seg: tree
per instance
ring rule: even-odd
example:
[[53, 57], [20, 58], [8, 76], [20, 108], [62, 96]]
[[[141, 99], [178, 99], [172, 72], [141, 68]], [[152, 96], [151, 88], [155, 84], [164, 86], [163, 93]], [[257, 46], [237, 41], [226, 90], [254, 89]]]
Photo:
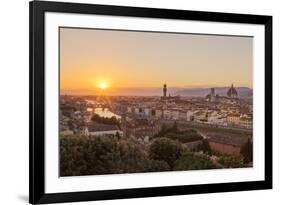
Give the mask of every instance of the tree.
[[243, 167], [243, 157], [240, 155], [228, 154], [224, 154], [219, 158], [218, 163], [219, 163], [225, 168], [238, 168]]
[[181, 144], [177, 141], [172, 140], [167, 138], [161, 138], [156, 138], [152, 143], [149, 148], [149, 155], [150, 159], [164, 161], [169, 165], [172, 170], [175, 161], [181, 156], [183, 149]]
[[114, 116], [110, 118], [104, 117], [99, 116], [98, 114], [94, 114], [91, 119], [92, 121], [100, 123], [112, 125], [117, 125], [120, 129], [121, 124], [120, 126], [120, 123], [116, 117]]
[[253, 161], [253, 144], [250, 138], [249, 137], [247, 141], [241, 148], [240, 153], [243, 157], [243, 160], [245, 164], [247, 164]]
[[203, 143], [198, 146], [198, 150], [201, 150], [205, 153], [209, 155], [213, 154], [212, 153], [212, 151], [210, 147], [209, 143], [207, 139], [203, 139], [202, 142]]
[[149, 163], [147, 156], [146, 156], [144, 151], [136, 144], [132, 142], [125, 140], [121, 140], [120, 142], [119, 140], [118, 152], [120, 155], [120, 167], [121, 173], [132, 173], [143, 172], [147, 172], [148, 163]]
[[203, 138], [196, 130], [192, 129], [182, 130], [183, 131], [178, 130], [176, 122], [173, 127], [168, 128], [162, 127], [162, 128], [159, 133], [154, 136], [154, 138], [165, 137], [170, 139], [179, 141], [182, 143], [186, 143], [194, 141], [202, 140]]
[[63, 176], [73, 176], [80, 175], [80, 173], [84, 173], [87, 169], [86, 162], [84, 161], [82, 151], [81, 153], [83, 146], [82, 139], [79, 139], [79, 137], [75, 135], [71, 135], [73, 136], [60, 136], [60, 175]]
[[137, 144], [125, 139], [119, 139], [115, 136], [100, 136], [102, 137], [92, 136], [88, 138], [76, 135], [70, 136], [60, 136], [60, 175], [63, 176], [95, 175], [106, 174], [131, 173], [157, 171], [167, 171], [170, 167], [165, 161], [150, 160], [144, 150], [140, 148]]
[[176, 132], [175, 133], [179, 131], [178, 129], [177, 122], [175, 121], [171, 130], [172, 132]]
[[210, 160], [205, 156], [202, 155], [202, 156], [192, 154], [192, 153], [187, 152], [183, 154], [183, 156], [178, 159], [175, 163], [173, 171], [174, 170], [197, 170], [210, 169], [214, 169], [218, 167]]
[[119, 141], [121, 137], [119, 133], [120, 132], [116, 132], [115, 136], [116, 136]]
[[168, 171], [170, 170], [170, 166], [165, 161], [153, 160], [149, 160], [148, 166], [146, 170], [149, 172], [155, 172]]

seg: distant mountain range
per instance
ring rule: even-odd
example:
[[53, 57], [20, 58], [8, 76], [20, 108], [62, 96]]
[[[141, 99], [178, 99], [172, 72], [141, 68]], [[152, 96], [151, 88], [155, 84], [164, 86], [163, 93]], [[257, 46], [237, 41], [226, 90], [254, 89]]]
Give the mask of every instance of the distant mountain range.
[[[174, 95], [186, 96], [191, 97], [203, 97], [210, 93], [211, 89], [209, 88], [187, 88], [185, 89], [181, 89], [174, 92]], [[252, 95], [252, 89], [251, 89], [247, 87], [235, 87], [235, 88], [237, 91], [239, 96], [242, 97], [251, 97]], [[215, 87], [215, 92], [216, 96], [217, 94], [221, 96], [226, 96], [229, 89], [229, 87]]]
[[[161, 88], [117, 88], [115, 89], [108, 89], [104, 94], [108, 95], [117, 96], [162, 96], [163, 94], [163, 89]], [[175, 96], [176, 95], [191, 97], [204, 97], [208, 94], [210, 93], [211, 89], [209, 88], [178, 88], [168, 87], [167, 95]], [[61, 94], [78, 95], [98, 95], [102, 93], [98, 90], [76, 89], [72, 90], [61, 90]], [[240, 97], [251, 97], [252, 95], [252, 89], [251, 89], [247, 87], [235, 87]], [[221, 95], [222, 96], [226, 96], [229, 87], [215, 87], [215, 94]]]

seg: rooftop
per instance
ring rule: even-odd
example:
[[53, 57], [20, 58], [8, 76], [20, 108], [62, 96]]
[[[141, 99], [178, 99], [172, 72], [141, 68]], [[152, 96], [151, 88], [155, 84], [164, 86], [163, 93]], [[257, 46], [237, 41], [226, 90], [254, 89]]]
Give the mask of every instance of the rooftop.
[[106, 131], [116, 130], [120, 130], [117, 125], [111, 125], [99, 123], [95, 123], [91, 124], [88, 128], [88, 131], [91, 132]]
[[225, 135], [214, 133], [211, 133], [207, 134], [208, 141], [212, 142], [216, 142], [217, 143], [230, 145], [237, 146], [241, 146], [245, 143], [247, 139], [245, 138], [234, 136], [229, 135]]

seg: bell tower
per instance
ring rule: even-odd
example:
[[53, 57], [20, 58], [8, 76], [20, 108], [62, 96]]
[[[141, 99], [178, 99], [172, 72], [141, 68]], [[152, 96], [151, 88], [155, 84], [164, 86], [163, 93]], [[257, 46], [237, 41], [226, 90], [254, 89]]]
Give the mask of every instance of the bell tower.
[[166, 98], [167, 96], [167, 86], [168, 85], [164, 84], [163, 89], [163, 97]]

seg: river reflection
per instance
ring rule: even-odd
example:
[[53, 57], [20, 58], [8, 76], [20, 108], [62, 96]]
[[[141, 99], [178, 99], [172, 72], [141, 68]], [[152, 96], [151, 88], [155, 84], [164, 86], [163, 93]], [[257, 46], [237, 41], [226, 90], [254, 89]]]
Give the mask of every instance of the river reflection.
[[110, 118], [114, 116], [118, 119], [122, 119], [120, 118], [122, 117], [108, 110], [110, 109], [107, 108], [95, 108], [94, 113], [100, 115], [98, 116], [103, 117]]

